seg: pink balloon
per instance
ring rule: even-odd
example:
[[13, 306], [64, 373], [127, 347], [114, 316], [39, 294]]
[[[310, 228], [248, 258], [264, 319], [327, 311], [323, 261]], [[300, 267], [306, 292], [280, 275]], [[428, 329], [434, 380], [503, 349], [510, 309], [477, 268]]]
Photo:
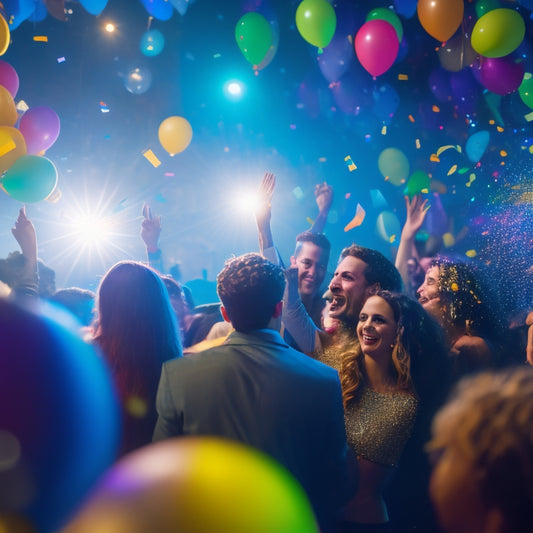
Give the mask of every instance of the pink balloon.
[[355, 51], [360, 62], [363, 66], [371, 75], [375, 77], [380, 75], [387, 71], [393, 64], [398, 54], [399, 48], [398, 38], [395, 29], [389, 22], [379, 19], [375, 19], [369, 21], [362, 25], [356, 35], [355, 42]]
[[19, 129], [23, 135], [26, 143], [28, 154], [36, 154], [51, 147], [58, 137], [60, 129], [60, 121], [58, 115], [50, 108], [46, 106], [37, 106], [25, 112], [20, 121]]
[[501, 95], [505, 95], [517, 90], [523, 80], [524, 74], [524, 67], [519, 63], [515, 63], [511, 56], [499, 58], [483, 58], [480, 70], [480, 80], [485, 88], [494, 93]]
[[8, 90], [13, 98], [15, 97], [19, 87], [19, 78], [17, 73], [13, 67], [8, 63], [0, 59], [0, 84]]

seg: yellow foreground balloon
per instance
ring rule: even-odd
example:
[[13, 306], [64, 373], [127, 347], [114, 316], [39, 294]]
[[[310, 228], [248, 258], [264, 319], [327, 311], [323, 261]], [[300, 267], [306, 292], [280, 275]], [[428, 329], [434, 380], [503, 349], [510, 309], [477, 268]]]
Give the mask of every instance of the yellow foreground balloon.
[[217, 438], [197, 437], [183, 437], [159, 442], [145, 447], [121, 459], [104, 477], [85, 506], [62, 533], [92, 533], [99, 531], [110, 533], [144, 533], [161, 532], [186, 533], [319, 533], [310, 505], [302, 488], [286, 470], [271, 458], [253, 449], [232, 441]]
[[4, 87], [0, 85], [0, 126], [14, 126], [18, 118], [18, 114], [14, 100], [9, 91]]
[[0, 126], [0, 174], [9, 169], [16, 160], [27, 152], [26, 145], [23, 136], [19, 130], [12, 127]]
[[162, 146], [170, 155], [174, 155], [183, 151], [188, 147], [192, 139], [193, 134], [191, 125], [185, 118], [177, 116], [171, 116], [166, 119], [160, 124], [158, 132], [159, 140]]
[[10, 32], [9, 27], [5, 19], [0, 15], [0, 56], [4, 54], [7, 50], [10, 43]]

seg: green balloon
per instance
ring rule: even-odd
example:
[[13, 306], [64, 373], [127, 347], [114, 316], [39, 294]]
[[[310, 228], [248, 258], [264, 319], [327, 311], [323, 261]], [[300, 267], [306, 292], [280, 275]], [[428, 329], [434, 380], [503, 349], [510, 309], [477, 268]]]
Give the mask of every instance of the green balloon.
[[371, 20], [384, 20], [390, 23], [394, 28], [397, 34], [399, 42], [401, 42], [403, 37], [403, 27], [400, 18], [391, 10], [387, 8], [376, 8], [368, 13], [365, 23]]
[[407, 186], [405, 192], [411, 199], [415, 194], [425, 193], [429, 193], [430, 187], [430, 179], [427, 173], [419, 170], [412, 174], [408, 181]]
[[246, 59], [256, 68], [263, 60], [272, 44], [272, 32], [270, 24], [260, 13], [250, 12], [242, 16], [237, 23], [235, 30], [235, 38], [238, 46]]
[[335, 32], [336, 26], [336, 15], [333, 7], [325, 0], [303, 0], [299, 5], [296, 12], [296, 25], [299, 32], [304, 39], [311, 44], [320, 48], [326, 47], [330, 42]]
[[478, 0], [475, 6], [476, 15], [479, 18], [490, 11], [497, 9], [501, 7], [501, 5], [498, 0]]
[[532, 73], [525, 73], [523, 80], [521, 84], [518, 89], [519, 94], [524, 104], [533, 109], [533, 77]]
[[16, 200], [25, 203], [34, 203], [46, 199], [54, 189], [57, 182], [57, 170], [53, 163], [47, 158], [35, 155], [24, 155], [17, 159], [17, 160], [5, 174], [2, 180], [1, 185], [7, 194]]

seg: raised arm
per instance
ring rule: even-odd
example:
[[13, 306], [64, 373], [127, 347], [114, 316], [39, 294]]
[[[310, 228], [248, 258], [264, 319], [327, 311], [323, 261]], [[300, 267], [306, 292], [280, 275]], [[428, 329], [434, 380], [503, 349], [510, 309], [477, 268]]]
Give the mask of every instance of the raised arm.
[[325, 182], [315, 185], [315, 196], [317, 205], [319, 212], [310, 230], [313, 233], [323, 233], [331, 206], [333, 199], [333, 188]]
[[259, 246], [261, 255], [278, 264], [278, 261], [273, 260], [277, 255], [274, 249], [274, 245], [271, 230], [271, 203], [275, 187], [276, 179], [274, 173], [266, 172], [261, 181], [257, 194], [258, 201], [255, 214], [258, 231]]
[[145, 243], [148, 261], [149, 265], [156, 270], [163, 273], [163, 268], [162, 253], [159, 247], [159, 240], [162, 227], [161, 226], [161, 216], [153, 217], [151, 209], [148, 204], [144, 204], [142, 213], [143, 215], [143, 220], [141, 226], [141, 237]]
[[429, 206], [427, 206], [427, 199], [423, 199], [421, 195], [415, 195], [410, 201], [408, 196], [404, 196], [407, 214], [405, 223], [401, 233], [401, 238], [396, 257], [395, 265], [401, 276], [405, 287], [409, 287], [408, 260], [414, 256], [418, 261], [418, 255], [414, 245], [416, 233], [418, 232], [425, 218]]
[[20, 247], [25, 260], [21, 275], [17, 284], [14, 288], [17, 294], [32, 296], [38, 296], [38, 278], [37, 255], [37, 243], [35, 227], [31, 221], [27, 216], [25, 205], [20, 209], [18, 217], [12, 230], [13, 235], [17, 241]]

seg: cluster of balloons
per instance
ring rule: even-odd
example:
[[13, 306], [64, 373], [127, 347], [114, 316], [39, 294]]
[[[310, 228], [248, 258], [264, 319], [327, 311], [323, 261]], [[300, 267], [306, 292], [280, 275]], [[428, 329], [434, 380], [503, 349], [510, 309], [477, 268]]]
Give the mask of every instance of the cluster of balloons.
[[189, 145], [192, 139], [193, 132], [190, 124], [185, 118], [178, 116], [171, 116], [162, 121], [159, 127], [158, 132], [159, 141], [164, 149], [172, 156], [185, 150]]
[[21, 117], [17, 127], [15, 127], [19, 118], [14, 99], [19, 87], [19, 78], [14, 68], [8, 63], [0, 60], [0, 163], [1, 187], [9, 195], [20, 202], [29, 203], [37, 202], [45, 199], [52, 193], [57, 183], [57, 171], [53, 163], [43, 156], [47, 149], [51, 147], [58, 137], [60, 129], [60, 121], [55, 111], [46, 106], [37, 106], [26, 111]]

